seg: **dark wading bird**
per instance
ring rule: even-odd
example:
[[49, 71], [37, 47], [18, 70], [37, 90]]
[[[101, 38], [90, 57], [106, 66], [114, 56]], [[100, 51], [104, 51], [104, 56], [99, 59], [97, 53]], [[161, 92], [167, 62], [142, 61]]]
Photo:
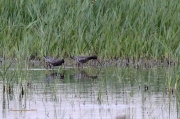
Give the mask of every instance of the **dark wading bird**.
[[94, 56], [82, 56], [72, 57], [71, 55], [71, 59], [75, 60], [77, 63], [78, 67], [81, 65], [79, 64], [83, 64], [87, 62], [92, 59], [97, 60], [99, 64], [101, 64], [98, 59], [97, 56], [93, 55]]
[[47, 68], [49, 65], [50, 69], [53, 65], [53, 68], [55, 66], [59, 66], [63, 64], [64, 63], [64, 59], [59, 59], [51, 57], [44, 56], [44, 60], [45, 59], [47, 63]]

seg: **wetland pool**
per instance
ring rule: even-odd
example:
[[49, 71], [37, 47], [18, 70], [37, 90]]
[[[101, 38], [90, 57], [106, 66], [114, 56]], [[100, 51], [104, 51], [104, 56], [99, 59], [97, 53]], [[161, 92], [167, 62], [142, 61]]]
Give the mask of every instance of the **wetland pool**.
[[31, 70], [25, 70], [20, 72], [15, 70], [9, 70], [6, 79], [0, 78], [0, 88], [1, 86], [0, 95], [0, 118], [3, 119], [44, 119], [48, 118], [57, 119], [176, 119], [180, 118], [179, 113], [179, 103], [178, 94], [171, 91], [167, 91], [167, 86], [166, 73], [169, 68], [154, 68], [146, 69], [144, 68], [138, 69], [123, 67], [112, 67], [90, 67], [81, 69], [71, 68], [62, 68], [55, 70], [37, 69]]

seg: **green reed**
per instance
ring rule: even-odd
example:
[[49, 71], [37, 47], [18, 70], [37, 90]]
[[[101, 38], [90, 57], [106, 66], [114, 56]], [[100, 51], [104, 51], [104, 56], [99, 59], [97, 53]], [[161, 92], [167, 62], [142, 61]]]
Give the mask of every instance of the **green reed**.
[[[3, 53], [3, 57], [1, 62], [2, 66], [1, 70], [0, 71], [0, 77], [3, 81], [3, 84], [7, 81], [8, 84], [9, 80], [6, 80], [9, 79], [8, 73], [8, 71], [10, 67], [12, 64], [12, 62], [8, 62], [5, 60], [5, 56]], [[12, 76], [11, 79], [13, 76], [12, 74]], [[7, 77], [8, 77], [8, 78], [7, 78]]]
[[176, 67], [170, 68], [171, 67], [167, 68], [166, 73], [166, 79], [165, 77], [166, 81], [166, 86], [169, 92], [179, 91], [179, 87], [180, 83], [179, 82], [180, 78], [180, 74], [178, 66], [174, 66]]
[[[179, 40], [179, 22], [180, 24], [179, 16], [180, 8], [179, 1], [175, 0], [170, 1], [166, 0], [151, 1], [137, 0], [97, 0], [93, 3], [92, 0], [57, 0], [51, 1], [47, 0], [39, 1], [33, 0], [29, 1], [25, 0], [12, 0], [14, 1], [1, 0], [0, 5], [0, 22], [1, 31], [0, 34], [0, 46], [5, 46], [4, 48], [8, 51], [7, 56], [12, 58], [17, 56], [18, 54], [17, 50], [23, 53], [23, 58], [26, 58], [27, 54], [30, 56], [34, 56], [38, 58], [47, 55], [67, 57], [70, 55], [84, 54], [85, 55], [96, 54], [103, 58], [117, 58], [121, 57], [123, 58], [127, 57], [132, 58], [145, 57], [158, 59], [159, 58], [167, 58], [171, 55], [178, 58], [180, 49]], [[1, 55], [4, 49], [0, 48]]]

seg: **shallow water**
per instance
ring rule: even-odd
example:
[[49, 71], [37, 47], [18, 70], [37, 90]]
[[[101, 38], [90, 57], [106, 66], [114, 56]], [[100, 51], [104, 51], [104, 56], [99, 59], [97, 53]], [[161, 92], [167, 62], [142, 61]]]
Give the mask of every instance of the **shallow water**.
[[[166, 68], [139, 69], [114, 67], [105, 67], [101, 68], [98, 67], [94, 68], [86, 68], [82, 69], [68, 68], [51, 71], [42, 69], [25, 71], [15, 73], [16, 75], [11, 76], [15, 70], [10, 70], [7, 78], [3, 86], [3, 80], [0, 78], [0, 87], [2, 87], [0, 91], [0, 106], [1, 104], [0, 118], [5, 119], [16, 118], [35, 119], [33, 118], [41, 119], [50, 118], [67, 119], [153, 119], [151, 118], [160, 119], [174, 119], [179, 118], [179, 110], [178, 106], [179, 102], [178, 96], [172, 92], [168, 92], [165, 86], [167, 82], [165, 79], [165, 72], [167, 72]], [[20, 79], [22, 81], [22, 85], [18, 83]], [[5, 91], [3, 91], [3, 87], [5, 87]]]

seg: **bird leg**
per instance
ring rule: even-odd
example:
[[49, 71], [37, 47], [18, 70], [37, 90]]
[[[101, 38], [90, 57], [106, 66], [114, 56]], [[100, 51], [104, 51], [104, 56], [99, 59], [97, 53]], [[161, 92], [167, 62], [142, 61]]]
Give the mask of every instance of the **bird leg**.
[[96, 59], [100, 65], [101, 67], [102, 65], [98, 59]]
[[51, 66], [49, 62], [46, 62], [46, 66], [48, 70], [49, 67], [51, 70]]

